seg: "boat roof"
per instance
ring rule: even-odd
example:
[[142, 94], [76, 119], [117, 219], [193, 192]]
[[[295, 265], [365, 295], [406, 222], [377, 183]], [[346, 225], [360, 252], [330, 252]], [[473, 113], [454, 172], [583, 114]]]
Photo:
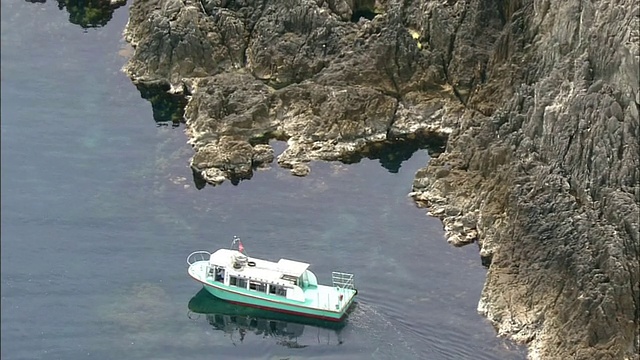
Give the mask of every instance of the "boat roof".
[[225, 249], [219, 249], [210, 256], [210, 264], [219, 266], [223, 266], [232, 273], [237, 273], [238, 275], [252, 279], [257, 279], [272, 283], [287, 285], [291, 284], [291, 280], [299, 277], [306, 271], [310, 264], [293, 260], [281, 259], [276, 263], [271, 261], [247, 256], [248, 260], [255, 262], [256, 266], [245, 266], [241, 269], [235, 269], [233, 266], [234, 257], [244, 255], [237, 250]]

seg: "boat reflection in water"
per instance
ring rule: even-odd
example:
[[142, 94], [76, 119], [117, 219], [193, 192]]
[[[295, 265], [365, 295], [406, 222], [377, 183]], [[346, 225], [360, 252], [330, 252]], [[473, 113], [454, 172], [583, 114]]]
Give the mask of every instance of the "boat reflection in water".
[[342, 344], [341, 331], [346, 325], [346, 321], [338, 322], [325, 321], [280, 313], [261, 309], [237, 305], [222, 300], [212, 295], [203, 288], [189, 301], [189, 319], [198, 319], [200, 315], [204, 315], [209, 323], [216, 329], [228, 333], [234, 343], [236, 334], [241, 343], [249, 333], [263, 337], [271, 337], [276, 339], [276, 343], [291, 348], [302, 348], [307, 346], [298, 343], [299, 338], [306, 332], [305, 338], [312, 338], [320, 344], [332, 344], [337, 345]]

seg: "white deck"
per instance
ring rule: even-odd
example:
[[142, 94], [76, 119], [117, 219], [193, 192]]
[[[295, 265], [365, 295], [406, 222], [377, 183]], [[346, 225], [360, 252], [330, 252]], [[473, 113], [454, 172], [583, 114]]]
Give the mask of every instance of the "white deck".
[[[305, 289], [304, 293], [306, 298], [305, 304], [310, 307], [335, 311], [340, 310], [348, 303], [355, 294], [354, 290], [340, 289], [323, 285], [317, 285], [317, 287], [309, 288]], [[340, 295], [343, 295], [342, 300], [340, 300]]]
[[209, 261], [211, 265], [223, 266], [231, 273], [235, 273], [251, 279], [261, 280], [270, 283], [285, 285], [292, 285], [291, 281], [282, 279], [283, 274], [295, 278], [300, 277], [308, 268], [310, 264], [291, 260], [281, 259], [277, 262], [278, 263], [262, 259], [255, 258], [248, 256], [248, 262], [255, 262], [255, 266], [245, 266], [240, 269], [235, 269], [233, 266], [234, 257], [242, 254], [236, 250], [224, 249], [220, 249], [212, 254]]

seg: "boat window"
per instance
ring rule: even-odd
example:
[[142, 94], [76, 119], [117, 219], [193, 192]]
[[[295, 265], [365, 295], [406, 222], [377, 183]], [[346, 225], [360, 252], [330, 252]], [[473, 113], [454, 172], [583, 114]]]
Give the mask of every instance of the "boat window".
[[254, 281], [250, 281], [249, 286], [250, 289], [262, 292], [266, 292], [266, 284], [260, 282]]
[[282, 279], [291, 283], [294, 285], [298, 285], [298, 277], [293, 276], [284, 274], [286, 275], [282, 275], [281, 278]]
[[246, 279], [235, 276], [230, 275], [229, 278], [229, 285], [231, 286], [235, 286], [237, 287], [246, 289], [247, 287], [247, 281]]
[[269, 288], [269, 293], [273, 295], [282, 296], [286, 296], [286, 290], [284, 287], [276, 285], [270, 285]]

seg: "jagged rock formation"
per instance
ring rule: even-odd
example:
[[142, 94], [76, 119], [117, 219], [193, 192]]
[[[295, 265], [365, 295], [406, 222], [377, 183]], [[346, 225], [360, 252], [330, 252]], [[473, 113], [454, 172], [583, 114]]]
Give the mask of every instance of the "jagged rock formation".
[[154, 0], [134, 2], [125, 36], [136, 49], [125, 70], [140, 89], [165, 89], [188, 100], [184, 114], [188, 133], [195, 150], [191, 168], [210, 183], [251, 177], [254, 168], [275, 160], [267, 139], [286, 139], [289, 147], [276, 160], [297, 175], [306, 175], [310, 159], [347, 160], [388, 142], [433, 136], [449, 136], [446, 151], [417, 174], [412, 197], [443, 220], [449, 241], [456, 245], [477, 242], [489, 273], [478, 309], [494, 322], [499, 333], [530, 344], [530, 358], [631, 358], [639, 352], [638, 318], [640, 314], [638, 210], [640, 201], [639, 149], [639, 8], [636, 0], [597, 3], [577, 0], [554, 3], [547, 0], [496, 1], [482, 0], [453, 1], [293, 0]]
[[550, 358], [609, 359], [638, 358], [638, 319], [640, 315], [639, 220], [640, 186], [639, 110], [640, 106], [638, 55], [640, 19], [638, 2], [629, 1], [616, 4], [570, 1], [557, 6], [541, 0], [509, 9], [505, 25], [486, 65], [486, 81], [475, 89], [457, 129], [450, 137], [446, 152], [418, 174], [414, 186], [414, 198], [429, 205], [433, 214], [443, 218], [451, 243], [458, 244], [479, 240], [485, 263], [492, 263], [478, 309], [495, 323], [500, 332], [530, 344], [531, 357]]
[[[185, 1], [134, 2], [126, 37], [137, 48], [126, 70], [139, 86], [164, 81], [173, 91], [190, 97], [185, 116], [190, 137], [195, 150], [192, 167], [209, 182], [214, 184], [227, 179], [250, 178], [253, 168], [262, 164], [262, 146], [270, 138], [287, 139], [289, 147], [278, 159], [279, 165], [292, 168], [295, 174], [309, 173], [306, 163], [313, 159], [344, 160], [366, 151], [371, 144], [417, 136], [422, 137], [446, 132], [456, 119], [445, 115], [461, 107], [447, 81], [440, 52], [426, 50], [402, 22], [403, 7], [401, 2], [379, 4], [377, 10], [384, 13], [370, 21], [360, 17], [357, 23], [351, 22], [354, 4], [335, 1]], [[373, 7], [371, 2], [364, 4], [360, 8]]]

